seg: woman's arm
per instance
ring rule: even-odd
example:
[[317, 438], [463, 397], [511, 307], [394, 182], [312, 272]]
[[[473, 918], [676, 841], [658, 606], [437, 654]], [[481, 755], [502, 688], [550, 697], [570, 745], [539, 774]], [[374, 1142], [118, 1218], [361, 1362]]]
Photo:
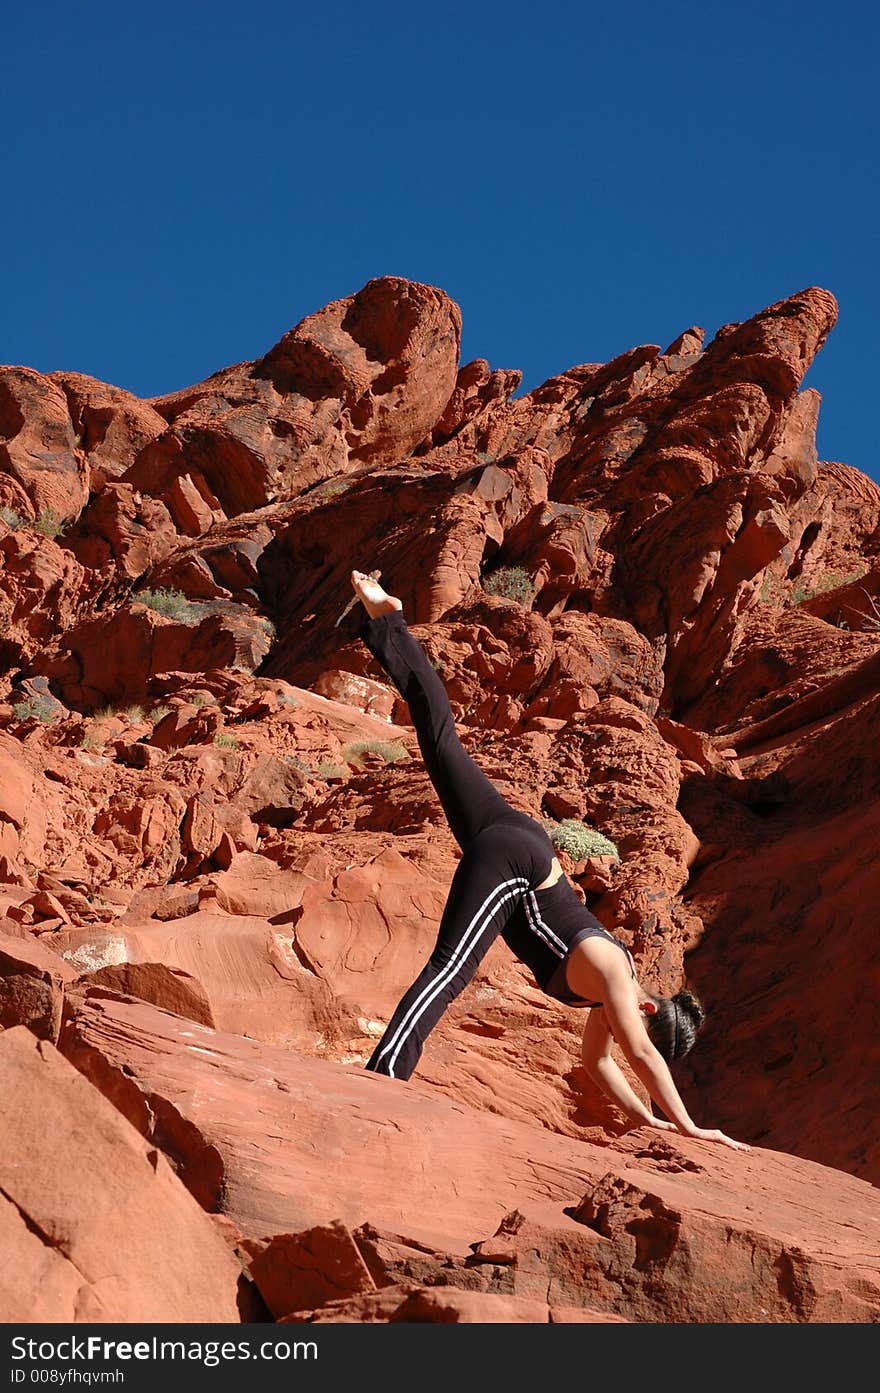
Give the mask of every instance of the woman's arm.
[[655, 1127], [660, 1130], [677, 1130], [672, 1123], [654, 1116], [632, 1089], [610, 1053], [612, 1035], [602, 1008], [594, 1007], [589, 1013], [584, 1032], [582, 1047], [582, 1064], [587, 1074], [623, 1112], [630, 1121], [638, 1125]]
[[608, 1024], [633, 1071], [646, 1088], [654, 1102], [660, 1107], [681, 1134], [700, 1139], [720, 1142], [734, 1149], [749, 1151], [750, 1147], [731, 1138], [718, 1129], [699, 1128], [690, 1116], [678, 1092], [666, 1062], [651, 1042], [634, 999], [629, 980], [621, 974], [609, 981], [604, 1006]]

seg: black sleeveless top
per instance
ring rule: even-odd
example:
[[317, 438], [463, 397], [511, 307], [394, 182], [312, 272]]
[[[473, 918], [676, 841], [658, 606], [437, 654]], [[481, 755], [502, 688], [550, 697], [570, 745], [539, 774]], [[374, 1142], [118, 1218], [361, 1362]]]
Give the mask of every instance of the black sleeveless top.
[[511, 949], [532, 971], [539, 986], [549, 995], [569, 1005], [580, 1007], [598, 1006], [603, 1003], [587, 1001], [571, 992], [565, 980], [565, 961], [576, 944], [589, 937], [600, 936], [613, 943], [627, 955], [633, 979], [635, 974], [631, 956], [625, 945], [607, 930], [582, 902], [564, 874], [553, 886], [543, 889], [525, 891], [513, 915], [502, 932], [503, 939]]

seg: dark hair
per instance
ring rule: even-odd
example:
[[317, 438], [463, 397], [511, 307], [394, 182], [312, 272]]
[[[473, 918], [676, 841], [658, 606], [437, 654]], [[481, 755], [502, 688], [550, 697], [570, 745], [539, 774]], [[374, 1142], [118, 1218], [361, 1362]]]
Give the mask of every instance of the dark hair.
[[656, 1013], [648, 1017], [645, 1023], [652, 1042], [660, 1054], [669, 1062], [688, 1053], [695, 1042], [697, 1034], [705, 1019], [705, 1011], [696, 997], [689, 990], [681, 990], [671, 998], [652, 996], [657, 1005]]

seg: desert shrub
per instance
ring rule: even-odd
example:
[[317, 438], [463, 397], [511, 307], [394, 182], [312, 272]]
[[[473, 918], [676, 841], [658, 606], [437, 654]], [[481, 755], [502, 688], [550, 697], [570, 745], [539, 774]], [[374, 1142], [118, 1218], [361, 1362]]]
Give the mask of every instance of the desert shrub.
[[61, 518], [52, 508], [40, 512], [32, 525], [34, 530], [49, 538], [56, 538], [63, 533], [68, 525], [68, 521]]
[[32, 520], [11, 508], [3, 507], [0, 511], [0, 519], [13, 530], [29, 527], [43, 535], [54, 539], [63, 533], [68, 525], [68, 520], [62, 519], [54, 510], [48, 509], [41, 511], [36, 518]]
[[152, 709], [147, 716], [148, 721], [155, 726], [171, 713], [172, 708], [166, 704], [160, 704]]
[[818, 577], [812, 589], [810, 597], [830, 592], [846, 585], [850, 584], [864, 576], [867, 570], [867, 564], [856, 567], [853, 571], [845, 573], [837, 572], [826, 572]]
[[593, 857], [614, 856], [619, 862], [620, 858], [616, 844], [595, 829], [576, 819], [563, 820], [549, 832], [551, 841], [556, 849], [563, 851], [575, 862]]
[[321, 485], [317, 492], [318, 497], [322, 499], [331, 498], [338, 496], [345, 492], [350, 485], [350, 480], [344, 479], [338, 479], [329, 481]]
[[790, 591], [785, 591], [785, 578], [765, 576], [759, 594], [759, 599], [762, 603], [784, 607], [796, 607], [808, 600], [850, 584], [859, 579], [865, 574], [868, 567], [864, 564], [847, 573], [831, 571], [820, 573], [809, 586], [800, 581], [796, 582]]
[[234, 735], [224, 732], [219, 732], [215, 734], [213, 742], [216, 746], [223, 748], [236, 749], [240, 749], [240, 743]]
[[267, 634], [271, 642], [274, 642], [277, 636], [277, 630], [275, 625], [272, 620], [266, 617], [260, 617], [257, 622], [259, 627]]
[[35, 718], [44, 723], [49, 723], [55, 718], [56, 710], [55, 703], [49, 698], [44, 696], [23, 700], [13, 705], [13, 711], [16, 719], [23, 721]]
[[208, 607], [189, 600], [181, 591], [160, 589], [156, 590], [147, 589], [136, 593], [133, 597], [134, 601], [144, 605], [164, 616], [185, 624], [197, 624], [210, 612]]
[[348, 772], [347, 767], [341, 764], [330, 761], [322, 761], [317, 767], [316, 773], [323, 779], [340, 778], [344, 778]]
[[486, 576], [483, 581], [483, 588], [486, 593], [503, 597], [524, 605], [530, 604], [535, 594], [535, 586], [528, 574], [522, 567], [501, 567]]
[[144, 708], [136, 704], [125, 708], [123, 713], [126, 719], [135, 724], [142, 722], [145, 717]]
[[397, 742], [386, 742], [378, 740], [362, 740], [348, 743], [341, 750], [342, 757], [349, 763], [359, 768], [363, 768], [363, 756], [372, 753], [381, 756], [386, 763], [393, 763], [407, 758], [408, 754], [406, 747]]
[[219, 704], [216, 696], [206, 689], [197, 689], [190, 693], [185, 693], [181, 694], [184, 701], [188, 704], [200, 707]]

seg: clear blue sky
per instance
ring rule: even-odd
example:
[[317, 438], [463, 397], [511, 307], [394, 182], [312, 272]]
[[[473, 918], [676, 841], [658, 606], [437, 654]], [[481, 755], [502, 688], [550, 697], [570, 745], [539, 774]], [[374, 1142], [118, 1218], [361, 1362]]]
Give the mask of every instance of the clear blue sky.
[[666, 343], [693, 322], [713, 331], [811, 283], [827, 286], [841, 301], [840, 323], [807, 380], [823, 392], [819, 454], [845, 460], [880, 480], [880, 452], [875, 441], [878, 303], [878, 10], [862, 0], [699, 0], [677, 3], [434, 3], [230, 3], [226, 0], [48, 3], [2, 7], [2, 167], [0, 361], [80, 370], [149, 396], [187, 385], [229, 363], [257, 356], [305, 314], [385, 273], [440, 285], [461, 304], [464, 320], [463, 356], [523, 370], [526, 388], [577, 362], [605, 360], [638, 342]]

